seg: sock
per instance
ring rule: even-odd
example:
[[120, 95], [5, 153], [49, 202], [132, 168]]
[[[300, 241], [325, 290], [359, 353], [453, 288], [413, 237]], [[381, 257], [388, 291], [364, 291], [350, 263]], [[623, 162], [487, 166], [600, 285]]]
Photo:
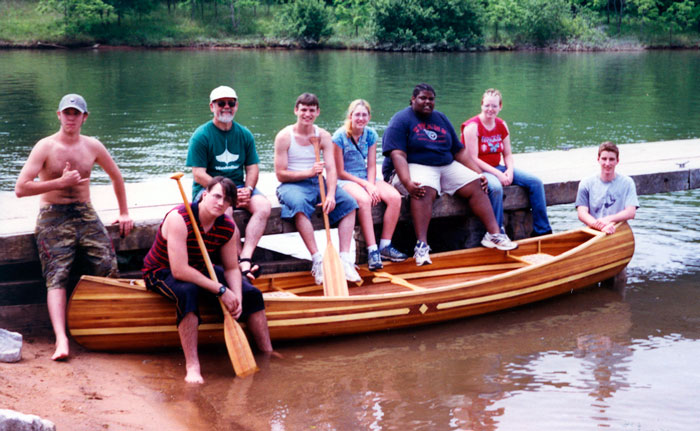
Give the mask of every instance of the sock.
[[369, 246], [367, 247], [368, 253], [370, 253], [378, 250], [378, 246], [375, 244], [371, 246]]
[[391, 245], [391, 239], [381, 239], [379, 244], [379, 248], [382, 249], [383, 249]]

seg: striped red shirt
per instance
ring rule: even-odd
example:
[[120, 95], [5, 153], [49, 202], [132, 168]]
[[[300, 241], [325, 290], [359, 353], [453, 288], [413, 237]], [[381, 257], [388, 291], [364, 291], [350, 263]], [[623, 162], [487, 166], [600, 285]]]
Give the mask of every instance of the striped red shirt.
[[[198, 219], [198, 203], [192, 203], [191, 207], [207, 250], [213, 263], [221, 263], [220, 248], [229, 241], [233, 235], [235, 226], [231, 218], [225, 215], [218, 217], [209, 232], [204, 231]], [[154, 243], [144, 259], [144, 265], [141, 271], [145, 274], [170, 267], [167, 249], [167, 241], [161, 233], [162, 222], [156, 234]], [[206, 275], [207, 270], [195, 235], [191, 221], [184, 204], [172, 209], [178, 211], [185, 221], [187, 229], [187, 240], [188, 264]]]

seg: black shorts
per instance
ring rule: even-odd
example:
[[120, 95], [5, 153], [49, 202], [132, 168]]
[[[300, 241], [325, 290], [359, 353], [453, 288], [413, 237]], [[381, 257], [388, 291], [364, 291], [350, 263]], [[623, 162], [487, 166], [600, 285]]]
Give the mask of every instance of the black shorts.
[[[186, 314], [194, 312], [201, 324], [201, 318], [199, 312], [199, 295], [215, 295], [193, 283], [177, 280], [172, 275], [170, 269], [167, 268], [145, 274], [144, 278], [147, 288], [158, 293], [175, 302], [178, 326]], [[264, 309], [264, 300], [261, 292], [242, 276], [242, 314], [237, 320], [246, 322], [250, 315]], [[223, 268], [215, 265], [214, 267], [218, 280], [225, 280], [221, 284], [226, 285]]]

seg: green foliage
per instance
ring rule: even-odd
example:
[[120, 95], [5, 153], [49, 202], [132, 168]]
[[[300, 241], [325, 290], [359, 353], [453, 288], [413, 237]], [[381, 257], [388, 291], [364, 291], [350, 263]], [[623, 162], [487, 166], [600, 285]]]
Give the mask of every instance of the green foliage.
[[359, 36], [359, 26], [363, 24], [368, 24], [370, 15], [370, 6], [368, 0], [334, 0], [334, 4], [336, 17], [339, 23], [350, 26], [354, 29], [355, 36]]
[[520, 27], [525, 40], [528, 40], [537, 45], [543, 45], [547, 43], [560, 41], [565, 39], [571, 24], [571, 10], [567, 0], [523, 0], [521, 4], [523, 8], [522, 13]]
[[665, 23], [669, 33], [669, 45], [672, 45], [672, 33], [686, 29], [694, 20], [694, 12], [695, 4], [693, 0], [674, 1], [660, 17], [662, 22]]
[[52, 10], [63, 14], [63, 22], [65, 29], [65, 33], [70, 36], [91, 31], [96, 26], [104, 22], [108, 19], [110, 13], [114, 11], [113, 6], [101, 0], [40, 0], [39, 5], [39, 11], [48, 11]]
[[700, 27], [700, 0], [52, 0], [0, 0], [0, 43], [24, 45], [37, 42], [69, 45], [95, 43], [157, 46], [230, 44], [264, 46], [270, 44], [290, 44], [289, 39], [313, 46], [324, 42], [341, 46], [378, 46], [391, 49], [462, 49], [477, 45], [515, 47], [525, 45], [544, 46], [563, 43], [578, 49], [605, 48], [620, 42], [637, 46], [675, 44], [698, 47]]
[[482, 33], [482, 24], [484, 13], [481, 3], [475, 0], [378, 0], [373, 3], [372, 14], [374, 26], [374, 36], [379, 43], [388, 43], [401, 47], [413, 47], [426, 44], [437, 44], [446, 48], [462, 47], [476, 44]]
[[297, 0], [283, 7], [278, 23], [281, 35], [290, 37], [308, 45], [315, 45], [329, 38], [332, 34], [333, 11], [322, 0]]

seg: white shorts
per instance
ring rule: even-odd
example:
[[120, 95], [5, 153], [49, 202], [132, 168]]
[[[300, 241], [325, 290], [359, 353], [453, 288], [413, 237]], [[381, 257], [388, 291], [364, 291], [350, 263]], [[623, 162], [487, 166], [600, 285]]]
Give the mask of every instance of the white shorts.
[[[437, 191], [438, 196], [444, 193], [451, 195], [468, 183], [478, 179], [480, 175], [459, 162], [454, 161], [450, 164], [441, 166], [433, 166], [411, 163], [408, 164], [410, 176], [413, 182], [417, 182], [422, 186], [427, 186], [433, 188]], [[402, 195], [406, 195], [407, 191], [399, 179], [398, 175], [394, 174], [391, 183]]]

